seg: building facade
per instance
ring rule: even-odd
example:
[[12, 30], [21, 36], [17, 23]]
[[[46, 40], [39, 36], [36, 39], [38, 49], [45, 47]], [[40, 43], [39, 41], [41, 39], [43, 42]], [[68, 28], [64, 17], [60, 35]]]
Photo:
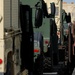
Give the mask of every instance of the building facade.
[[57, 27], [57, 29], [60, 29], [60, 27], [62, 24], [62, 10], [61, 12], [62, 8], [62, 0], [45, 0], [46, 4], [47, 2], [48, 9], [50, 7], [50, 3], [54, 2], [55, 4], [56, 9], [55, 18], [56, 23]]
[[65, 13], [69, 13], [70, 11], [71, 15], [71, 22], [75, 21], [75, 3], [74, 2], [68, 3], [67, 2], [63, 2], [62, 5], [63, 7], [62, 8], [67, 12]]

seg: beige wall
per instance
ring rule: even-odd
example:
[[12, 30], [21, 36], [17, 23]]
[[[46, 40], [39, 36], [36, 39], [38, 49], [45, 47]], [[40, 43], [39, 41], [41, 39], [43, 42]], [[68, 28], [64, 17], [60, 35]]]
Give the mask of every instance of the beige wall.
[[70, 12], [71, 14], [71, 22], [72, 20], [72, 23], [75, 18], [75, 4], [73, 2], [69, 3], [63, 2], [63, 8], [67, 13]]
[[[57, 26], [57, 28], [60, 28], [60, 26], [62, 23], [61, 19], [62, 21], [61, 16], [62, 18], [61, 14], [61, 10], [60, 12], [61, 8], [61, 0], [45, 0], [45, 1], [47, 4], [48, 8], [50, 8], [50, 3], [54, 2], [56, 7], [57, 9], [58, 7], [58, 11], [56, 17], [55, 15], [55, 19]], [[50, 11], [50, 10], [49, 9], [49, 11]]]
[[[56, 17], [55, 21], [56, 19], [57, 28], [60, 28], [61, 23], [62, 25], [61, 19], [62, 21], [61, 16], [61, 10], [60, 12], [61, 8], [63, 8], [67, 13], [70, 12], [71, 14], [71, 21], [73, 22], [74, 19], [75, 21], [75, 5], [72, 1], [71, 3], [63, 2], [61, 5], [61, 0], [45, 0], [46, 4], [47, 2], [48, 8], [50, 8], [50, 3], [53, 2], [55, 3], [55, 6], [59, 8], [58, 11], [58, 15], [54, 16]], [[62, 7], [61, 6], [62, 4]], [[49, 10], [49, 11], [50, 11], [51, 10]]]

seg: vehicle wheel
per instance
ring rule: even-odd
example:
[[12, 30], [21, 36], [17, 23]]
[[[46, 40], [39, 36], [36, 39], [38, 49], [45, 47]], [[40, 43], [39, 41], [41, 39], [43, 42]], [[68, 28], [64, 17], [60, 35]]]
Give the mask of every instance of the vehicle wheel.
[[43, 73], [43, 56], [41, 54], [36, 60], [34, 66], [34, 75], [36, 74], [37, 75], [42, 75]]
[[9, 52], [7, 58], [7, 69], [5, 74], [3, 75], [14, 75], [14, 68], [12, 56], [12, 52]]

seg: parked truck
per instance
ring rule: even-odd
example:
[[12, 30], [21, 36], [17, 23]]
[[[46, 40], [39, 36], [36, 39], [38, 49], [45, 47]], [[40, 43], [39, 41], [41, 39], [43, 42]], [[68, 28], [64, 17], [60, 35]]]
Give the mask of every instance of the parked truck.
[[0, 21], [0, 33], [1, 31], [0, 39], [1, 43], [0, 41], [0, 74], [11, 75], [17, 75], [20, 71], [20, 64], [21, 66], [20, 60], [21, 62], [20, 55], [20, 46], [21, 36], [21, 32], [19, 26], [18, 12], [19, 8], [18, 10], [19, 3], [18, 5], [19, 1], [18, 0], [14, 1], [16, 0], [10, 0], [12, 1], [8, 0], [7, 1], [5, 0], [1, 0], [0, 3], [0, 18], [1, 16]]
[[[62, 17], [62, 0], [53, 0], [48, 2], [48, 0], [40, 0], [34, 1], [34, 5], [33, 3], [23, 4], [21, 4], [21, 1], [17, 0], [1, 0], [0, 3], [0, 33], [1, 31], [0, 40], [0, 74], [3, 75], [40, 75], [53, 74], [58, 75], [65, 74], [65, 70], [64, 72], [63, 69], [66, 70], [70, 67], [68, 64], [68, 62], [66, 66], [65, 63], [65, 51], [66, 49], [63, 43], [63, 34]], [[58, 47], [58, 43], [57, 30], [60, 30], [60, 38], [61, 42], [59, 46]], [[69, 57], [67, 60], [67, 63], [70, 59], [70, 55]], [[70, 54], [70, 50], [71, 52], [70, 48], [68, 52]], [[68, 70], [69, 72], [71, 71], [69, 70]], [[56, 14], [55, 12], [56, 9]], [[70, 47], [70, 42], [69, 45]], [[28, 0], [27, 2], [29, 2]], [[67, 69], [66, 68], [67, 65]], [[32, 5], [34, 6], [31, 6]]]

